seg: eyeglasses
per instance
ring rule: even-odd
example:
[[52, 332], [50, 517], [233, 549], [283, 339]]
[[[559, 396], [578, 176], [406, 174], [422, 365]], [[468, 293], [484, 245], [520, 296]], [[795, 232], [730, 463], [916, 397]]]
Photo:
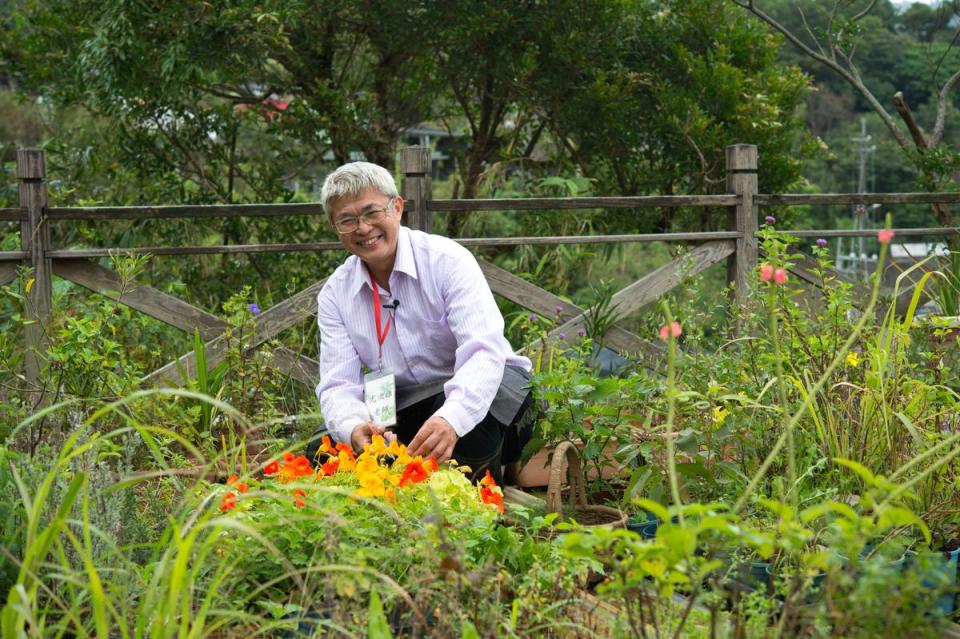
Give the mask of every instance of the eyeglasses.
[[346, 216], [334, 221], [334, 226], [339, 235], [346, 235], [355, 232], [359, 227], [362, 222], [371, 225], [380, 222], [386, 213], [392, 206], [394, 199], [392, 196], [384, 207], [369, 210], [357, 216]]

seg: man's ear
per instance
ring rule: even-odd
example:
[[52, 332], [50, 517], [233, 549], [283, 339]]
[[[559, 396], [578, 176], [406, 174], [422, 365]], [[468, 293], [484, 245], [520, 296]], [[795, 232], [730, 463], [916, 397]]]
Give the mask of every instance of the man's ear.
[[396, 211], [398, 216], [401, 221], [403, 216], [404, 210], [404, 202], [403, 198], [399, 195], [395, 196], [396, 204]]

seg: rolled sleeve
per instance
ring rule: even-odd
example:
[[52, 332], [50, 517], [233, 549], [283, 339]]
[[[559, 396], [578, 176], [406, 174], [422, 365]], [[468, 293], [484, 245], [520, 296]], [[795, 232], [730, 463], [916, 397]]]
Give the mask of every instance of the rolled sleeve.
[[337, 441], [349, 443], [352, 431], [356, 426], [369, 420], [369, 413], [363, 400], [363, 390], [360, 358], [353, 345], [333, 295], [325, 286], [318, 296], [318, 325], [320, 336], [320, 381], [316, 388], [316, 392], [326, 426]]

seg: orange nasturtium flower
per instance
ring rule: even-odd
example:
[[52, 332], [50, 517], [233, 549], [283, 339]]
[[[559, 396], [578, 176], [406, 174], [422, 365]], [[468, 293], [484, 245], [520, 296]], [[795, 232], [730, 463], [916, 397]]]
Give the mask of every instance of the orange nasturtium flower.
[[401, 487], [422, 482], [429, 476], [429, 473], [421, 462], [414, 460], [407, 465], [403, 472], [399, 485]]
[[245, 483], [240, 481], [239, 477], [235, 475], [231, 475], [227, 480], [227, 484], [234, 487], [238, 491], [241, 493], [245, 493], [248, 492], [248, 487]]
[[339, 463], [339, 458], [335, 458], [321, 465], [321, 470], [324, 476], [330, 476], [336, 473], [338, 469]]
[[492, 487], [497, 485], [491, 474], [489, 469], [487, 469], [484, 477], [480, 480], [479, 484], [482, 486]]
[[319, 452], [330, 454], [334, 453], [337, 450], [333, 444], [329, 435], [323, 435], [321, 440], [321, 444], [319, 448]]
[[231, 491], [225, 494], [219, 508], [220, 512], [225, 512], [232, 509], [236, 506], [237, 500], [237, 494]]
[[439, 469], [438, 464], [435, 457], [432, 456], [423, 463], [423, 467], [430, 473], [435, 472]]
[[300, 455], [293, 459], [292, 465], [295, 477], [304, 477], [313, 474], [313, 470], [310, 462], [304, 455]]
[[306, 493], [303, 489], [299, 488], [293, 491], [294, 503], [296, 507], [303, 507], [306, 503], [302, 500], [306, 497]]
[[479, 483], [480, 489], [480, 495], [482, 503], [495, 505], [500, 513], [504, 513], [503, 499], [503, 495], [488, 469]]
[[275, 460], [270, 460], [264, 468], [263, 471], [264, 475], [269, 476], [277, 474], [279, 471], [279, 463]]
[[499, 489], [492, 488], [488, 486], [480, 486], [480, 495], [482, 503], [495, 505], [500, 513], [504, 513], [503, 496], [499, 491]]

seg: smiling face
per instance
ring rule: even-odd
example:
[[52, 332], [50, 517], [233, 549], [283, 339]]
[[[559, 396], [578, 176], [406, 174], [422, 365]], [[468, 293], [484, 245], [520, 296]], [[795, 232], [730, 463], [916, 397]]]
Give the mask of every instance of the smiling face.
[[376, 189], [371, 187], [363, 190], [355, 197], [345, 197], [332, 200], [330, 206], [332, 223], [380, 210], [386, 209], [376, 222], [370, 223], [363, 221], [354, 232], [339, 235], [340, 241], [347, 250], [365, 262], [375, 278], [386, 278], [393, 269], [403, 208], [403, 199], [398, 196], [391, 199]]

